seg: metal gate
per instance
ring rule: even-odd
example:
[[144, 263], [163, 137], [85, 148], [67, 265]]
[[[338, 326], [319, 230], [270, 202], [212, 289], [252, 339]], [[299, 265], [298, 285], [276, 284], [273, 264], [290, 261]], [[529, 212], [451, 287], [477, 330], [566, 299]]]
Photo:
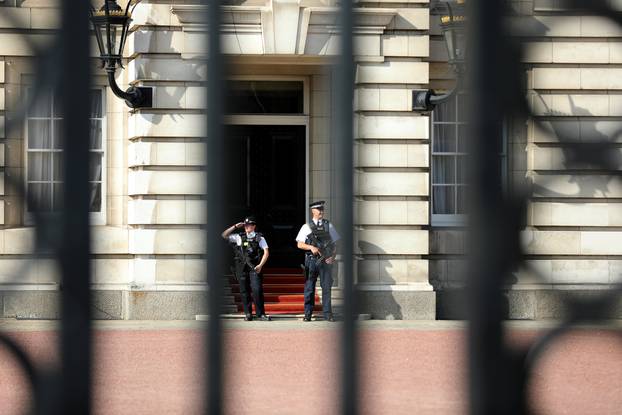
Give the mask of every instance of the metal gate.
[[[501, 121], [507, 116], [529, 114], [521, 85], [520, 45], [512, 39], [503, 23], [505, 3], [497, 0], [470, 0], [469, 5], [469, 81], [473, 107], [485, 109], [476, 112], [471, 120], [474, 142], [471, 152], [473, 193], [469, 301], [470, 318], [468, 339], [470, 406], [471, 414], [518, 414], [531, 413], [525, 389], [531, 372], [546, 346], [578, 323], [605, 324], [622, 289], [610, 290], [594, 300], [576, 300], [571, 306], [571, 315], [527, 349], [515, 353], [503, 344], [504, 335], [501, 290], [504, 276], [524, 258], [518, 241], [525, 210], [526, 197], [505, 198], [494, 180], [497, 160], [495, 146], [487, 145], [500, 135]], [[63, 91], [61, 103], [65, 117], [64, 208], [58, 217], [48, 214], [35, 214], [38, 252], [52, 252], [62, 268], [61, 310], [61, 366], [57, 373], [45, 373], [34, 365], [23, 350], [8, 337], [0, 333], [0, 340], [23, 366], [32, 387], [31, 400], [34, 414], [87, 414], [91, 412], [92, 340], [89, 247], [88, 168], [89, 107], [78, 103], [89, 102], [91, 73], [89, 45], [90, 31], [88, 1], [62, 0], [62, 25], [54, 46], [39, 51], [34, 93], [7, 125], [7, 130], [23, 121], [28, 108], [47, 87]], [[222, 323], [219, 317], [223, 296], [222, 276], [224, 268], [219, 224], [224, 213], [222, 204], [223, 184], [221, 180], [223, 142], [224, 60], [220, 54], [221, 0], [206, 3], [204, 20], [210, 30], [205, 39], [208, 74], [206, 83], [207, 105], [206, 169], [207, 173], [207, 261], [209, 321], [205, 329], [208, 368], [205, 412], [219, 415], [223, 410], [223, 378], [226, 374], [223, 366]], [[342, 387], [342, 413], [357, 414], [357, 310], [353, 265], [353, 99], [355, 67], [352, 36], [342, 36], [341, 53], [335, 68], [337, 142], [339, 164], [337, 220], [342, 230], [343, 283], [344, 301], [341, 341]], [[620, 178], [617, 167], [608, 165], [605, 142], [588, 147], [575, 146], [576, 157], [595, 163]], [[605, 1], [573, 0], [568, 7], [604, 16], [622, 25], [622, 13], [612, 10]], [[352, 34], [353, 25], [352, 0], [340, 1], [338, 25], [342, 34]], [[7, 179], [7, 184], [22, 189], [21, 196], [27, 198], [23, 185]]]

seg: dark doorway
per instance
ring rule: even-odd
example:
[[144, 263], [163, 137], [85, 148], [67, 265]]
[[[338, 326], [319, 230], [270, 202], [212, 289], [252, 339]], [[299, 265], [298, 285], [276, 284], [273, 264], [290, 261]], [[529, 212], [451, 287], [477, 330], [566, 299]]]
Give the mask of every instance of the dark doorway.
[[245, 125], [228, 125], [226, 129], [226, 152], [225, 169], [228, 174], [226, 195], [227, 208], [226, 217], [229, 223], [235, 223], [242, 220], [246, 215], [252, 214], [256, 216], [258, 223], [257, 230], [265, 235], [270, 248], [269, 267], [286, 267], [297, 266], [301, 261], [301, 255], [295, 244], [295, 238], [300, 227], [305, 222], [305, 126]]

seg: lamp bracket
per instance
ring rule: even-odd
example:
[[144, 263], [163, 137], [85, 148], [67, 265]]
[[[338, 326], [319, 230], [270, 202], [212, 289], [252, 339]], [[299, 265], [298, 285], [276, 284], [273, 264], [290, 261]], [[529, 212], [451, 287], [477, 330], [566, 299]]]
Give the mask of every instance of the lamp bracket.
[[412, 111], [432, 111], [437, 105], [447, 101], [453, 97], [456, 93], [462, 89], [462, 85], [461, 78], [458, 78], [458, 81], [452, 90], [444, 94], [436, 94], [434, 90], [426, 89], [412, 90]]
[[125, 104], [134, 109], [139, 108], [149, 108], [153, 107], [153, 87], [142, 87], [132, 86], [125, 92], [136, 96], [131, 100], [125, 99]]

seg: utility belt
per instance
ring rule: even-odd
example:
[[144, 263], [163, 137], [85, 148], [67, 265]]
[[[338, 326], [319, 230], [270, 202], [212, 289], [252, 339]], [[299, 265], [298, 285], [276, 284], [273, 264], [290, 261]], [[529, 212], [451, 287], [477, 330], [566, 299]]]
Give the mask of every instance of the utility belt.
[[243, 259], [235, 259], [235, 264], [241, 267], [245, 266], [253, 267], [257, 266], [260, 262], [260, 260], [255, 261], [252, 259], [245, 260]]

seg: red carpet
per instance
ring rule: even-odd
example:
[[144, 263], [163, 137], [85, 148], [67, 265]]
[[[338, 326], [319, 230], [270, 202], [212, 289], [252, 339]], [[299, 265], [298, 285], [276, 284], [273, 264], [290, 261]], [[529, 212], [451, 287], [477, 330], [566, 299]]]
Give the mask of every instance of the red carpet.
[[[304, 314], [304, 277], [302, 268], [267, 268], [263, 270], [263, 281], [265, 308], [267, 314]], [[229, 281], [237, 308], [240, 313], [243, 311], [239, 286], [238, 282], [230, 275]], [[316, 293], [315, 300], [315, 311], [321, 311], [321, 306], [319, 297]]]

